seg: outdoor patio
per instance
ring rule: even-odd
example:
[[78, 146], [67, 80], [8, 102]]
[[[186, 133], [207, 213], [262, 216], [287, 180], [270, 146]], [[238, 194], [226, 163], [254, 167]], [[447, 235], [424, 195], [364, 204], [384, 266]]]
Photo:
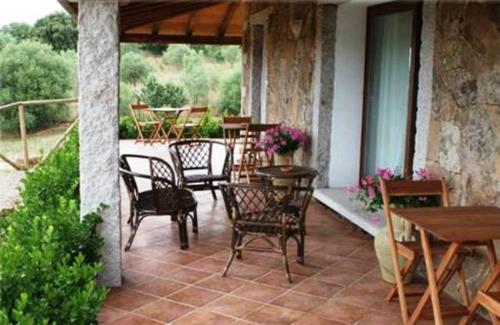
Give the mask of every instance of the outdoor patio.
[[[188, 250], [180, 251], [177, 224], [170, 221], [169, 217], [151, 217], [144, 221], [129, 252], [123, 252], [124, 287], [112, 289], [99, 318], [101, 324], [157, 324], [164, 323], [187, 324], [220, 324], [239, 323], [284, 324], [399, 324], [401, 320], [398, 302], [386, 303], [383, 298], [389, 288], [380, 278], [371, 237], [353, 228], [351, 224], [317, 202], [312, 202], [308, 211], [305, 267], [295, 262], [295, 243], [290, 241], [290, 262], [293, 284], [287, 283], [279, 254], [244, 252], [241, 260], [236, 261], [230, 269], [227, 278], [220, 276], [229, 254], [230, 229], [221, 195], [215, 203], [209, 192], [195, 192], [199, 204], [199, 235], [189, 234], [190, 246]], [[165, 145], [135, 145], [130, 141], [121, 141], [121, 153], [134, 153], [151, 154], [169, 159]], [[127, 238], [129, 233], [127, 224], [128, 200], [122, 185], [122, 208], [123, 238]], [[451, 324], [456, 323], [458, 319], [446, 319]]]

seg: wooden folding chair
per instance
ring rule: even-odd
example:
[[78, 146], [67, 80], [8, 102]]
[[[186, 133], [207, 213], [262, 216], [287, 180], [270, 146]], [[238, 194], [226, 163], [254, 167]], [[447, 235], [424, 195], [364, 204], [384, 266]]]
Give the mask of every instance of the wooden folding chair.
[[192, 139], [200, 138], [199, 129], [202, 122], [209, 108], [205, 106], [193, 106], [181, 113], [180, 119], [182, 119], [181, 123], [177, 122], [172, 127], [172, 131], [174, 132], [177, 141], [185, 139], [186, 132], [190, 133]]
[[251, 116], [230, 116], [226, 117], [223, 117], [223, 124], [240, 124], [243, 129], [223, 128], [223, 136], [225, 144], [231, 149], [234, 161], [232, 171], [231, 170], [232, 177], [237, 175], [237, 173], [239, 170], [241, 162], [242, 147], [244, 140], [247, 126], [251, 123]]
[[[136, 104], [130, 104], [129, 107], [130, 111], [138, 132], [138, 135], [135, 142], [152, 143], [152, 142], [161, 141], [160, 136], [166, 136], [165, 130], [163, 128], [159, 119], [152, 112], [148, 110], [150, 107], [149, 105], [142, 103]], [[151, 134], [148, 139], [145, 135], [145, 131], [148, 126], [152, 126]]]
[[[406, 290], [404, 283], [405, 279], [416, 267], [423, 257], [423, 252], [420, 242], [401, 242], [396, 240], [394, 230], [393, 221], [393, 217], [390, 211], [391, 205], [391, 198], [396, 197], [406, 197], [435, 196], [440, 198], [441, 205], [445, 207], [449, 206], [449, 197], [447, 184], [444, 179], [438, 180], [420, 180], [416, 181], [410, 180], [388, 181], [380, 178], [381, 189], [383, 200], [384, 213], [387, 227], [393, 267], [396, 280], [396, 284], [391, 288], [386, 296], [386, 300], [391, 301], [398, 294], [403, 323], [407, 324], [409, 320], [408, 306], [406, 296], [422, 294], [422, 292]], [[462, 266], [467, 250], [464, 250], [455, 260], [445, 277], [439, 290], [442, 290], [451, 279], [456, 272], [459, 277], [462, 299], [465, 305], [469, 305], [469, 298]], [[446, 243], [434, 242], [432, 252], [436, 254], [444, 254], [447, 247]], [[404, 264], [402, 268], [400, 266], [400, 258], [404, 258]]]
[[257, 145], [261, 137], [262, 133], [272, 128], [276, 128], [279, 124], [248, 124], [245, 133], [242, 148], [242, 153], [237, 174], [236, 181], [239, 182], [244, 173], [248, 183], [252, 180], [256, 179], [254, 172], [257, 167], [268, 165], [272, 165], [272, 157], [267, 154], [264, 150], [259, 148]]
[[500, 292], [496, 291], [491, 291], [492, 287], [496, 284], [498, 284], [498, 280], [500, 277], [500, 264], [497, 263], [489, 275], [484, 281], [480, 287], [476, 296], [473, 301], [469, 307], [469, 313], [460, 320], [460, 325], [465, 325], [470, 323], [475, 318], [477, 309], [481, 306], [487, 310], [490, 316], [492, 323], [496, 325], [500, 325]]

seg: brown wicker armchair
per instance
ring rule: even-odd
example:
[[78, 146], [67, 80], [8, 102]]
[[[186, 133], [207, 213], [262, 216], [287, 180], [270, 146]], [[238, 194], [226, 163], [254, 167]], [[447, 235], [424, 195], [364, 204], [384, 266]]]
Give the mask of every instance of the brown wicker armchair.
[[[223, 143], [210, 140], [186, 140], [173, 143], [169, 145], [169, 149], [179, 180], [181, 186], [196, 191], [210, 190], [214, 199], [217, 199], [215, 191], [218, 187], [218, 183], [222, 181], [230, 181], [233, 160], [232, 157], [231, 149]], [[224, 153], [224, 159], [219, 173], [214, 173], [216, 162], [213, 154], [214, 150], [222, 150]]]
[[[287, 244], [288, 239], [293, 238], [297, 243], [297, 253], [299, 262], [303, 264], [304, 258], [305, 232], [305, 221], [306, 211], [312, 196], [313, 188], [297, 187], [291, 189], [287, 187], [281, 187], [252, 184], [226, 184], [220, 184], [228, 216], [232, 224], [233, 231], [231, 245], [231, 255], [222, 274], [226, 276], [230, 266], [236, 256], [241, 257], [242, 250], [261, 251], [266, 251], [280, 253], [283, 258], [283, 263], [288, 281], [292, 282], [288, 265]], [[301, 210], [289, 209], [289, 195], [283, 195], [284, 191], [289, 193], [296, 199], [301, 198]], [[262, 239], [269, 244], [268, 248], [249, 246], [255, 239]], [[277, 243], [271, 239], [278, 238]], [[245, 237], [251, 237], [245, 241]]]
[[[190, 190], [178, 188], [172, 167], [162, 159], [154, 157], [127, 154], [120, 157], [120, 173], [126, 186], [130, 200], [130, 215], [127, 223], [131, 226], [131, 233], [129, 238], [125, 247], [125, 251], [129, 250], [131, 246], [140, 224], [144, 218], [151, 216], [170, 215], [172, 220], [177, 222], [179, 227], [180, 249], [188, 249], [187, 219], [189, 216], [192, 220], [194, 233], [198, 233], [197, 218], [197, 203]], [[135, 160], [139, 164], [149, 166], [150, 175], [141, 174], [131, 171], [129, 160]], [[138, 179], [144, 179], [150, 181], [151, 187], [149, 190], [139, 191], [137, 184]]]

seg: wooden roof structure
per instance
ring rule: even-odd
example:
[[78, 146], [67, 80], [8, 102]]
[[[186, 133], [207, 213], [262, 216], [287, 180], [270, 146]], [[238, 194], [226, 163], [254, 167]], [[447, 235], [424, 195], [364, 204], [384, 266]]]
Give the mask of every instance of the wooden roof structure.
[[[243, 20], [243, 5], [241, 1], [231, 0], [197, 0], [120, 0], [120, 18], [121, 42], [146, 43], [176, 43], [199, 44], [241, 44]], [[58, 0], [65, 9], [76, 18], [78, 12], [78, 2], [74, 0]]]

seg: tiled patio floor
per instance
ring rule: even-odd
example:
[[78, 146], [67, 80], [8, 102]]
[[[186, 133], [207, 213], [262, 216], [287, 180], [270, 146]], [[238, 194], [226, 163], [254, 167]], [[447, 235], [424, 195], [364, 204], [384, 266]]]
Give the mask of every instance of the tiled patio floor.
[[[197, 192], [200, 233], [196, 236], [190, 231], [190, 249], [185, 251], [179, 250], [178, 227], [167, 217], [151, 217], [142, 223], [131, 250], [123, 253], [124, 287], [111, 290], [99, 319], [101, 324], [226, 324], [380, 324], [400, 324], [399, 306], [397, 302], [386, 303], [383, 298], [388, 288], [380, 279], [372, 241], [369, 237], [353, 229], [350, 224], [316, 202], [312, 202], [308, 211], [305, 266], [299, 265], [290, 257], [293, 284], [288, 283], [283, 273], [281, 260], [278, 254], [244, 252], [242, 259], [233, 263], [227, 278], [220, 276], [229, 253], [230, 226], [226, 218], [222, 198], [214, 202], [209, 192]], [[128, 212], [128, 200], [123, 192], [122, 209], [125, 217]], [[123, 243], [127, 240], [129, 232], [123, 217]], [[290, 240], [290, 254], [295, 256], [295, 242]]]

